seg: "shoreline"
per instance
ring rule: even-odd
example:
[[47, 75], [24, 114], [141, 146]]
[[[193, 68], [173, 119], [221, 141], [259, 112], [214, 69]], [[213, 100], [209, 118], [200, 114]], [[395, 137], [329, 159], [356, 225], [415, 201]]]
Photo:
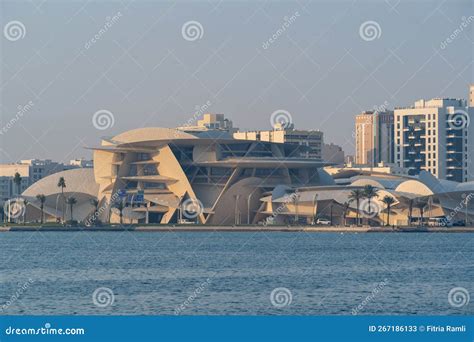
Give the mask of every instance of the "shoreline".
[[131, 226], [104, 226], [96, 227], [76, 226], [72, 227], [58, 226], [4, 226], [0, 227], [0, 232], [30, 232], [34, 231], [49, 232], [76, 232], [80, 231], [101, 232], [119, 232], [123, 231], [140, 232], [238, 232], [301, 232], [324, 233], [411, 233], [415, 232], [432, 233], [474, 233], [474, 227], [394, 227], [374, 227], [362, 226], [356, 227], [328, 226], [235, 226], [207, 226], [203, 225], [195, 226], [183, 225]]

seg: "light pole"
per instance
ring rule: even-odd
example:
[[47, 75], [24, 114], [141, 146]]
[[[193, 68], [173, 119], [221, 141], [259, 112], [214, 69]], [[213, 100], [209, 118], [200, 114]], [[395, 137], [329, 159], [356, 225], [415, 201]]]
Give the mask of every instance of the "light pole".
[[247, 199], [247, 224], [250, 224], [250, 201], [252, 197], [253, 193], [252, 191], [248, 196]]
[[239, 223], [239, 216], [240, 214], [238, 208], [238, 203], [240, 196], [240, 194], [236, 194], [238, 195], [234, 195], [235, 201], [235, 209], [234, 214], [235, 216], [234, 221], [235, 225], [238, 225]]
[[316, 224], [316, 220], [317, 206], [316, 208], [318, 195], [316, 192], [313, 197], [313, 225]]

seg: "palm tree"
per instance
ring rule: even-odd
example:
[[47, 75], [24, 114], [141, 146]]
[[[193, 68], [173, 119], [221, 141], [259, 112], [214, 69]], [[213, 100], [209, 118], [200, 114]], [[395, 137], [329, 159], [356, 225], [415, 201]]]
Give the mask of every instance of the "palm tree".
[[114, 206], [118, 211], [119, 209], [120, 222], [121, 226], [123, 222], [123, 210], [125, 207], [123, 201], [119, 201], [115, 203]]
[[27, 199], [23, 199], [24, 210], [23, 213], [23, 225], [25, 222], [26, 218], [26, 214], [27, 206], [29, 202]]
[[363, 190], [359, 189], [354, 189], [356, 190], [352, 190], [349, 196], [350, 203], [351, 202], [356, 201], [356, 208], [357, 206], [356, 215], [356, 224], [359, 225], [359, 208], [360, 200], [364, 197], [364, 193]]
[[15, 172], [14, 176], [13, 181], [16, 186], [17, 194], [19, 196], [21, 192], [21, 183], [22, 179], [20, 174], [17, 172]]
[[67, 198], [66, 203], [69, 205], [70, 209], [70, 220], [73, 221], [73, 207], [77, 202], [76, 198], [71, 196]]
[[408, 217], [408, 225], [411, 226], [412, 218], [413, 214], [413, 210], [414, 200], [412, 199], [409, 200]]
[[93, 221], [94, 226], [97, 219], [97, 215], [99, 203], [98, 199], [94, 199], [96, 198], [92, 199], [91, 198], [90, 203], [93, 207], [94, 205]]
[[58, 181], [58, 182], [57, 186], [61, 188], [61, 195], [63, 200], [62, 217], [62, 218], [63, 223], [65, 218], [64, 197], [64, 188], [66, 187], [66, 183], [64, 177], [60, 177]]
[[382, 200], [383, 203], [386, 204], [387, 208], [387, 224], [385, 225], [389, 226], [390, 224], [390, 210], [393, 203], [395, 203], [395, 199], [393, 197], [386, 195]]
[[350, 205], [350, 201], [347, 201], [343, 203], [343, 218], [344, 226], [346, 225], [346, 221], [347, 213], [348, 210]]
[[378, 194], [379, 190], [373, 186], [371, 185], [366, 185], [364, 188], [363, 192], [363, 196], [368, 200], [369, 217], [371, 216], [372, 212], [371, 202], [372, 198], [377, 197], [378, 197]]
[[41, 224], [45, 223], [44, 222], [44, 204], [46, 200], [46, 198], [44, 194], [39, 194], [35, 197], [39, 200], [40, 204], [41, 216]]
[[421, 218], [419, 224], [420, 226], [423, 225], [424, 218], [423, 214], [424, 216], [424, 208], [426, 205], [426, 203], [424, 202], [420, 202], [418, 203], [417, 203], [416, 207], [418, 208], [420, 212], [420, 216]]

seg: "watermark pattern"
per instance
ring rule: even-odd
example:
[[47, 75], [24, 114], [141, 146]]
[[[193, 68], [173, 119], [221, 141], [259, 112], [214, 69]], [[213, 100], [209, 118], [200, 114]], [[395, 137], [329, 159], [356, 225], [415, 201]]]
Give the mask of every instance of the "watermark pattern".
[[122, 13], [119, 11], [111, 17], [110, 16], [106, 17], [106, 21], [102, 28], [90, 39], [84, 44], [84, 48], [87, 50], [93, 45], [100, 40], [111, 27], [122, 17]]
[[189, 127], [194, 126], [196, 122], [203, 114], [207, 113], [212, 103], [209, 99], [202, 105], [196, 105], [195, 107], [195, 111], [192, 117], [187, 120], [182, 127]]
[[99, 217], [107, 210], [107, 206], [111, 203], [115, 203], [115, 202], [119, 197], [119, 196], [118, 192], [115, 192], [111, 197], [109, 202], [105, 202], [90, 216], [83, 223], [87, 226], [92, 224], [96, 222]]
[[449, 37], [448, 37], [440, 43], [440, 48], [443, 50], [452, 42], [457, 39], [460, 34], [474, 21], [474, 16], [470, 15], [467, 19], [464, 15], [461, 19], [461, 23], [458, 28], [457, 28], [451, 33]]
[[283, 287], [280, 287], [273, 289], [270, 294], [270, 301], [273, 306], [277, 308], [283, 308], [287, 306], [291, 305], [292, 301], [293, 298], [292, 293], [288, 288]]
[[285, 16], [283, 19], [284, 21], [280, 28], [277, 29], [266, 41], [262, 43], [262, 48], [266, 50], [272, 44], [282, 35], [285, 33], [286, 29], [288, 29], [297, 19], [300, 15], [298, 11], [295, 12], [295, 13], [290, 16]]
[[188, 297], [185, 301], [175, 308], [174, 312], [175, 316], [180, 314], [189, 307], [194, 300], [208, 287], [211, 282], [211, 278], [207, 278], [204, 282], [200, 283], [194, 290], [192, 294], [188, 296]]
[[7, 23], [4, 27], [4, 35], [6, 39], [13, 42], [24, 38], [26, 34], [26, 30], [25, 26], [22, 22], [18, 21], [14, 20], [16, 21], [11, 21]]
[[298, 200], [299, 195], [297, 191], [294, 192], [290, 194], [285, 194], [283, 203], [278, 206], [273, 212], [272, 210], [272, 215], [267, 217], [263, 222], [264, 227], [265, 226], [269, 224], [273, 224], [274, 221], [277, 216], [281, 213], [282, 213], [289, 203], [292, 203]]
[[29, 101], [26, 105], [22, 106], [23, 105], [18, 105], [16, 115], [5, 124], [0, 131], [0, 135], [6, 134], [25, 114], [31, 110], [34, 105], [34, 101]]
[[107, 110], [103, 109], [98, 111], [93, 115], [92, 120], [93, 125], [96, 129], [101, 130], [105, 130], [114, 126], [115, 120], [113, 113]]
[[113, 305], [115, 298], [113, 291], [109, 288], [105, 287], [98, 287], [93, 293], [92, 298], [93, 304], [97, 306], [97, 307], [104, 308]]
[[273, 112], [270, 117], [270, 123], [273, 128], [278, 128], [276, 127], [287, 129], [285, 128], [290, 128], [293, 122], [292, 116], [288, 111], [281, 109], [280, 109]]
[[188, 41], [195, 41], [200, 39], [203, 37], [204, 31], [203, 27], [201, 23], [193, 20], [194, 21], [189, 21], [183, 24], [181, 32], [184, 39]]
[[460, 308], [468, 304], [470, 300], [470, 296], [469, 292], [466, 288], [460, 287], [454, 287], [449, 291], [448, 296], [448, 301], [450, 305], [456, 308]]
[[462, 194], [461, 197], [463, 197], [463, 200], [459, 202], [459, 204], [446, 216], [444, 221], [442, 223], [443, 226], [447, 226], [454, 218], [458, 213], [462, 212], [462, 210], [467, 209], [470, 201], [474, 198], [474, 193], [473, 193], [466, 194]]
[[466, 111], [459, 109], [457, 111], [456, 109], [452, 115], [450, 115], [450, 118], [448, 122], [449, 128], [455, 130], [460, 130], [464, 129], [468, 127], [470, 123], [470, 119], [469, 115]]
[[181, 208], [183, 216], [189, 219], [194, 219], [203, 213], [203, 205], [201, 201], [197, 199], [193, 199], [189, 198], [182, 203]]
[[28, 281], [24, 282], [21, 286], [19, 286], [15, 292], [1, 307], [0, 312], [4, 312], [5, 311], [14, 303], [18, 300], [21, 296], [30, 286], [35, 281], [29, 277]]
[[25, 202], [23, 198], [16, 198], [8, 200], [4, 204], [4, 208], [3, 208], [5, 216], [11, 220], [16, 219], [24, 215], [25, 213], [26, 207]]
[[367, 199], [363, 199], [360, 203], [360, 210], [362, 214], [363, 217], [369, 218], [373, 218], [377, 216], [382, 210], [381, 206], [373, 199], [370, 201]]
[[356, 307], [352, 309], [352, 315], [358, 315], [360, 311], [362, 311], [366, 305], [373, 301], [375, 298], [388, 283], [388, 279], [384, 279], [384, 280], [377, 284], [368, 296]]
[[363, 23], [362, 23], [359, 28], [359, 34], [362, 39], [366, 41], [372, 41], [381, 37], [382, 31], [381, 27], [379, 23], [375, 21], [367, 21]]

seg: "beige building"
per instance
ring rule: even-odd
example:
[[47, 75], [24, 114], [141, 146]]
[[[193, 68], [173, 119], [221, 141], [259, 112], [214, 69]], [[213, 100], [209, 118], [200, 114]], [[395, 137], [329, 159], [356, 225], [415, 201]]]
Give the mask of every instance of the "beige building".
[[355, 123], [355, 131], [356, 149], [355, 160], [356, 164], [374, 166], [381, 162], [389, 163], [393, 163], [394, 158], [393, 137], [394, 132], [393, 115], [392, 111], [379, 112], [375, 111], [366, 111], [356, 116]]
[[469, 104], [469, 107], [474, 107], [474, 84], [470, 85]]
[[186, 132], [190, 132], [217, 131], [223, 131], [231, 133], [237, 131], [237, 128], [234, 128], [231, 120], [225, 118], [223, 114], [215, 114], [207, 113], [203, 115], [202, 119], [198, 120], [195, 126], [192, 121], [187, 123], [186, 125], [178, 127], [177, 129]]
[[274, 130], [247, 131], [249, 132], [240, 131], [233, 134], [233, 138], [241, 140], [252, 140], [279, 143], [287, 143], [299, 145], [299, 148], [295, 150], [295, 155], [292, 157], [310, 158], [312, 159], [323, 160], [322, 154], [323, 138], [323, 132], [316, 130], [295, 130], [293, 124], [287, 125], [275, 124]]

